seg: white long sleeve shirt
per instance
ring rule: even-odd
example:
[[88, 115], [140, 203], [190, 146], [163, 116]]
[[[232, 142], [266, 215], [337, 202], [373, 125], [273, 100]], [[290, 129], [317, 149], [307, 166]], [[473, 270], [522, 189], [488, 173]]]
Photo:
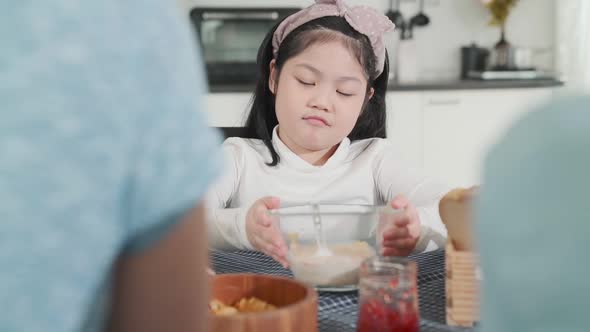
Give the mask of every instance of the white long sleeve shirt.
[[213, 187], [208, 196], [209, 211], [208, 222], [208, 234], [211, 247], [222, 249], [252, 249], [245, 231], [245, 219], [248, 210], [255, 201], [266, 196], [280, 197], [281, 203], [298, 204], [312, 202], [327, 202], [345, 204], [381, 205], [392, 200], [396, 195], [403, 194], [417, 207], [421, 225], [421, 234], [415, 252], [432, 250], [443, 246], [446, 239], [446, 229], [440, 218], [438, 211], [439, 199], [450, 189], [422, 175], [399, 162], [399, 155], [388, 140], [377, 138], [360, 140], [352, 142], [347, 138], [343, 140], [329, 160], [322, 166], [311, 165], [292, 152], [279, 138], [275, 129], [272, 142], [281, 159], [278, 165], [272, 167], [267, 165], [271, 160], [270, 152], [260, 139], [229, 138], [223, 144], [227, 165], [224, 176]]

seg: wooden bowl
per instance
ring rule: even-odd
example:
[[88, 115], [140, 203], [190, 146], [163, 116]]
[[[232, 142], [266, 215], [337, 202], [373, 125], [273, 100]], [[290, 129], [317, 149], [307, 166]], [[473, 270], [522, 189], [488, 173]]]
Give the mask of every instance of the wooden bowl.
[[236, 332], [265, 331], [282, 331], [287, 332], [294, 331], [317, 331], [317, 292], [309, 286], [289, 278], [265, 275], [247, 274], [224, 274], [211, 277], [211, 292], [210, 299], [216, 299], [226, 304], [233, 304], [245, 297], [256, 297], [277, 307], [276, 309], [263, 312], [249, 313], [242, 313], [226, 316], [220, 316], [210, 313], [211, 331]]

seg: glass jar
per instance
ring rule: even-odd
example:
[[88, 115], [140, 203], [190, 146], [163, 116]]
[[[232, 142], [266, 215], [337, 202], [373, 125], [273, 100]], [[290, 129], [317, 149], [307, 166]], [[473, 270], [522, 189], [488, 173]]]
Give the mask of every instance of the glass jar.
[[364, 261], [360, 268], [359, 295], [359, 313], [357, 325], [357, 332], [419, 332], [419, 316], [417, 290], [417, 267], [416, 263], [405, 258], [376, 256]]

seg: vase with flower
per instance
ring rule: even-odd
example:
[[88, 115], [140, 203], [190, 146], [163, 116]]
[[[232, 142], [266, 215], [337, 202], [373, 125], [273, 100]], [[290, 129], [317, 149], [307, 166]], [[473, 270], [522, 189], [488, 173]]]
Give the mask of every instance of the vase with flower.
[[514, 7], [518, 0], [481, 0], [483, 4], [487, 7], [490, 12], [492, 17], [489, 24], [493, 26], [500, 26], [500, 39], [494, 46], [492, 54], [492, 58], [493, 70], [512, 70], [514, 66], [512, 56], [512, 46], [506, 38], [506, 21], [513, 7]]

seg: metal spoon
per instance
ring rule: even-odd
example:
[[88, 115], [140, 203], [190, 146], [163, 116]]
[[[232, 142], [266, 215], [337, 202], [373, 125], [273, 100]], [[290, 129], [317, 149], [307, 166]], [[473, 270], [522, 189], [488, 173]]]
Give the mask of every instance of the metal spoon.
[[331, 250], [325, 245], [325, 236], [323, 232], [320, 214], [319, 208], [319, 204], [313, 204], [312, 209], [313, 207], [313, 220], [315, 231], [316, 242], [317, 246], [317, 250], [314, 255], [321, 256], [331, 256], [332, 254]]

